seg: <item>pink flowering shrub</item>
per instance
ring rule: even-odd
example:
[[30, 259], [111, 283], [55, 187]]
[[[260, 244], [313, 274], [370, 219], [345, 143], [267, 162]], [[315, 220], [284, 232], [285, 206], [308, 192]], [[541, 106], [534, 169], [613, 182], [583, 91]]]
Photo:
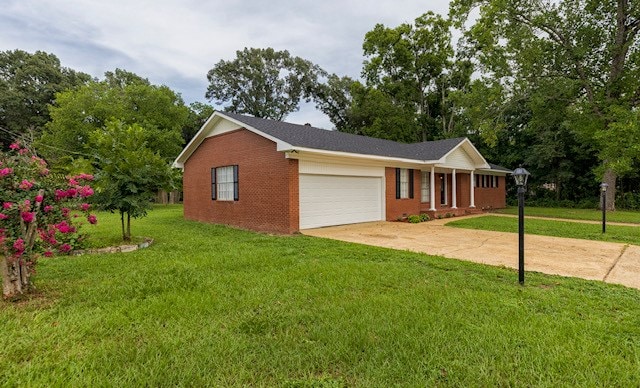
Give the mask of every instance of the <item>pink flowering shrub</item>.
[[94, 193], [89, 184], [93, 177], [86, 174], [65, 178], [50, 174], [46, 162], [19, 143], [12, 143], [7, 152], [0, 152], [0, 196], [2, 203], [0, 210], [0, 247], [3, 282], [3, 295], [8, 296], [21, 293], [30, 285], [29, 277], [35, 270], [35, 265], [39, 254], [49, 258], [56, 253], [68, 254], [75, 249], [80, 248], [85, 237], [78, 233], [78, 228], [72, 220], [83, 219], [77, 216], [81, 214], [91, 225], [97, 222], [96, 216], [89, 213], [90, 205], [85, 201]]

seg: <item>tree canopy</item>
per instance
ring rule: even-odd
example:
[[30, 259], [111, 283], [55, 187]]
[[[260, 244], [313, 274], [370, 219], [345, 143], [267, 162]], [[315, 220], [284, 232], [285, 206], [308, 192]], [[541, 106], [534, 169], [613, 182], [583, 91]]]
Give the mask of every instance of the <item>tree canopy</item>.
[[221, 60], [208, 72], [207, 77], [210, 83], [205, 96], [219, 105], [230, 103], [223, 109], [238, 113], [249, 114], [256, 117], [282, 120], [289, 114], [298, 110], [301, 100], [310, 101], [319, 76], [325, 73], [321, 68], [308, 61], [298, 57], [291, 56], [288, 51], [277, 51], [271, 48], [262, 49], [256, 48], [246, 48], [241, 51], [236, 51], [236, 59], [228, 61]]
[[147, 141], [150, 148], [157, 151], [167, 161], [171, 160], [180, 152], [183, 142], [182, 131], [188, 120], [189, 110], [184, 104], [180, 96], [167, 87], [153, 85], [147, 80], [132, 73], [118, 69], [114, 72], [106, 72], [104, 81], [93, 81], [75, 90], [69, 90], [57, 94], [55, 104], [50, 107], [51, 120], [48, 124], [39, 142], [40, 148], [51, 161], [66, 161], [70, 158], [90, 155], [91, 147], [88, 140], [93, 132], [102, 130], [110, 120], [116, 119], [125, 124], [137, 124], [143, 126], [150, 134]]
[[54, 55], [39, 50], [32, 54], [22, 50], [0, 51], [0, 125], [5, 131], [0, 131], [0, 144], [6, 146], [14, 139], [31, 129], [35, 130], [34, 136], [38, 134], [50, 118], [47, 106], [54, 102], [56, 93], [83, 85], [91, 79], [89, 75], [61, 66], [59, 59]]
[[[614, 205], [616, 177], [629, 171], [638, 160], [635, 152], [618, 143], [612, 133], [620, 135], [621, 127], [633, 131], [630, 121], [640, 102], [640, 42], [637, 35], [640, 30], [640, 4], [626, 0], [575, 0], [551, 1], [537, 0], [517, 1], [485, 0], [454, 0], [451, 4], [451, 14], [457, 26], [465, 30], [465, 50], [476, 62], [486, 82], [501, 85], [507, 99], [522, 99], [535, 102], [536, 97], [559, 102], [551, 109], [531, 109], [532, 122], [544, 122], [549, 117], [563, 117], [554, 127], [568, 130], [571, 136], [581, 137], [583, 142], [591, 144], [601, 164], [597, 171], [598, 175], [611, 186], [607, 194], [609, 204]], [[480, 13], [471, 27], [464, 27], [474, 9]], [[633, 133], [625, 130], [626, 136]]]

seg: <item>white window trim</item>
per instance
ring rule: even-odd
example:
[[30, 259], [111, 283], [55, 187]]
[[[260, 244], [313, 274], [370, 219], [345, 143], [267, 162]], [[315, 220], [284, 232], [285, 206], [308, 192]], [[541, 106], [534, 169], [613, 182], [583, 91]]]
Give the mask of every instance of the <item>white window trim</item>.
[[409, 197], [409, 173], [408, 169], [404, 168], [400, 168], [400, 198], [403, 199], [408, 199]]
[[216, 185], [217, 197], [216, 195], [218, 201], [234, 201], [234, 172], [233, 166], [226, 166], [222, 167], [218, 167], [216, 170]]

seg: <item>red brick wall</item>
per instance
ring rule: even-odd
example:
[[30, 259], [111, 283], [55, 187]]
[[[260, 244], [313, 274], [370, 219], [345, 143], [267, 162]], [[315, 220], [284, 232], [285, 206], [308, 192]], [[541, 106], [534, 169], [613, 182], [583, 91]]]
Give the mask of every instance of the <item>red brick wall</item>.
[[[193, 220], [231, 225], [254, 230], [281, 233], [293, 233], [299, 229], [298, 201], [298, 160], [286, 159], [284, 154], [276, 151], [276, 143], [245, 130], [238, 130], [206, 139], [184, 164], [184, 210], [185, 218]], [[239, 201], [212, 201], [211, 196], [211, 168], [238, 164]]]
[[457, 208], [466, 208], [470, 206], [470, 173], [456, 173], [457, 193]]
[[506, 203], [505, 176], [498, 176], [498, 188], [489, 188], [475, 187], [475, 205], [477, 209], [487, 209], [502, 208], [506, 207]]
[[396, 199], [396, 169], [387, 167], [385, 170], [385, 191], [386, 195], [385, 199], [386, 205], [386, 221], [393, 221], [406, 216], [420, 214], [420, 200], [421, 196], [420, 187], [420, 170], [414, 170], [414, 174], [413, 178], [414, 182], [414, 198], [404, 199]]

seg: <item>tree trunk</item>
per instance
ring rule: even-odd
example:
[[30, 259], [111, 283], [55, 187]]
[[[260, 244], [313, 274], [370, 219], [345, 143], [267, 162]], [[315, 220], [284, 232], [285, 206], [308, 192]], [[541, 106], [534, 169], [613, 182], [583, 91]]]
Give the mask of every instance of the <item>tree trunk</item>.
[[121, 225], [122, 235], [123, 241], [127, 241], [127, 239], [125, 231], [124, 216], [124, 212], [122, 211], [120, 211], [121, 221]]
[[168, 203], [167, 198], [167, 192], [164, 190], [159, 190], [157, 193], [156, 203], [161, 204], [166, 204]]
[[130, 241], [131, 240], [131, 236], [130, 219], [130, 214], [131, 213], [127, 212], [127, 224], [126, 241]]
[[[615, 172], [610, 169], [607, 169], [604, 174], [603, 178], [603, 182], [609, 185], [607, 189], [605, 197], [606, 197], [607, 211], [615, 211], [616, 184], [617, 176]], [[602, 205], [599, 206], [602, 207]]]
[[13, 260], [9, 259], [5, 256], [3, 256], [0, 265], [0, 270], [2, 278], [3, 294], [4, 298], [10, 298], [22, 294], [28, 290], [30, 278], [27, 264], [21, 260]]

